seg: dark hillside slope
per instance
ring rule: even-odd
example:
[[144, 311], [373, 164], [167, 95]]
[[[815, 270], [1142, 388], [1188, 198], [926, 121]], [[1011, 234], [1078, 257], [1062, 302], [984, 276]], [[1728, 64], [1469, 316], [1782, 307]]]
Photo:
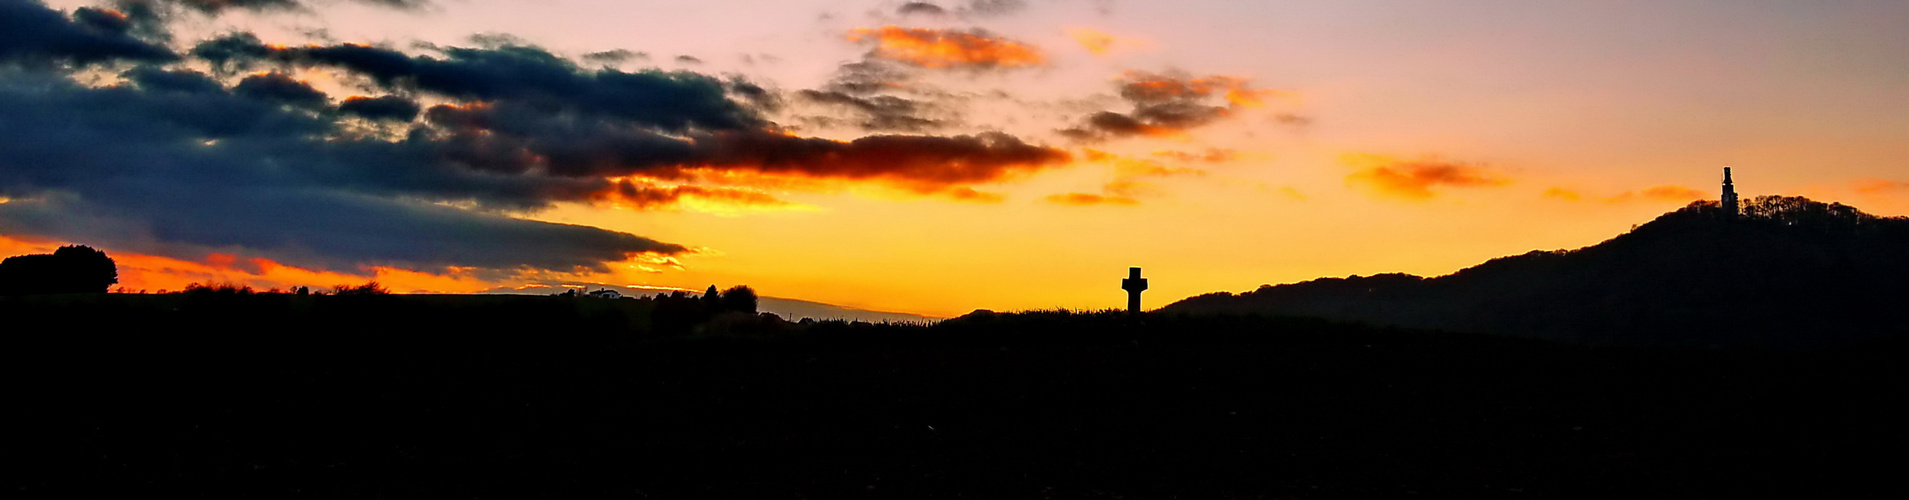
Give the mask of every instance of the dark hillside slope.
[[1236, 294], [1218, 293], [1190, 298], [1162, 309], [1169, 312], [1305, 315], [1370, 323], [1540, 337], [1548, 339], [1628, 344], [1789, 348], [1839, 345], [1909, 330], [1909, 250], [1909, 219], [1876, 217], [1842, 205], [1774, 195], [1749, 201], [1738, 219], [1722, 218], [1715, 202], [1697, 202], [1598, 245], [1570, 251], [1541, 251], [1496, 259], [1446, 276], [1430, 279], [1401, 274], [1322, 279]]

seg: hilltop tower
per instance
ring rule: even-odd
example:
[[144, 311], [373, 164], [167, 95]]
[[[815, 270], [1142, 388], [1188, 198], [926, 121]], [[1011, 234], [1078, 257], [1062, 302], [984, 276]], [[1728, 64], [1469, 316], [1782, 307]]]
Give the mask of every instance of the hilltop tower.
[[1734, 189], [1732, 180], [1730, 167], [1724, 167], [1724, 177], [1722, 185], [1721, 206], [1723, 216], [1727, 219], [1734, 219], [1740, 214], [1738, 196]]

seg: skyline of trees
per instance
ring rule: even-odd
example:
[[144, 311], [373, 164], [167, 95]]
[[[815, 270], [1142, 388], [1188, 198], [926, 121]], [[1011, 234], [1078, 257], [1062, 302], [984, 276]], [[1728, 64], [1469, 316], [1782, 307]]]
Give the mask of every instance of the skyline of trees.
[[105, 293], [114, 284], [118, 283], [116, 263], [103, 252], [84, 245], [61, 246], [53, 254], [32, 254], [9, 257], [0, 262], [0, 295], [71, 293]]

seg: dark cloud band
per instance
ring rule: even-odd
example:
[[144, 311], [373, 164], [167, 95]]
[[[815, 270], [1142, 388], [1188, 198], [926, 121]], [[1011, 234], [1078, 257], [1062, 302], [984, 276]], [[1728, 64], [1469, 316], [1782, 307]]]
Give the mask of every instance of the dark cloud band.
[[418, 103], [410, 99], [397, 96], [384, 96], [376, 97], [354, 96], [348, 98], [339, 105], [339, 111], [371, 120], [380, 120], [398, 122], [410, 122], [418, 116], [422, 109]]
[[493, 212], [457, 209], [432, 202], [468, 198], [539, 203], [552, 199], [581, 198], [609, 186], [601, 179], [583, 182], [525, 177], [501, 178], [431, 168], [418, 142], [325, 138], [335, 130], [324, 117], [274, 105], [277, 96], [252, 97], [221, 88], [207, 94], [186, 73], [145, 71], [140, 86], [162, 80], [156, 91], [132, 87], [87, 88], [55, 76], [8, 73], [0, 87], [0, 132], [0, 190], [15, 200], [0, 206], [0, 231], [90, 241], [159, 254], [185, 249], [240, 247], [286, 261], [331, 268], [372, 263], [421, 268], [457, 266], [556, 269], [594, 267], [643, 252], [677, 253], [685, 248], [620, 232], [518, 219]]
[[[367, 45], [272, 46], [245, 32], [196, 43], [187, 54], [214, 66], [213, 75], [165, 64], [182, 56], [141, 39], [137, 17], [102, 10], [68, 16], [22, 0], [0, 0], [0, 26], [24, 28], [0, 34], [0, 156], [0, 231], [86, 241], [152, 254], [196, 258], [205, 251], [245, 251], [292, 264], [325, 269], [370, 265], [557, 270], [595, 268], [642, 253], [680, 254], [686, 247], [616, 231], [535, 221], [512, 216], [563, 202], [621, 202], [641, 208], [667, 205], [688, 197], [751, 205], [786, 204], [765, 193], [688, 184], [630, 182], [630, 178], [679, 179], [693, 169], [883, 182], [928, 192], [978, 193], [968, 186], [1067, 163], [1068, 153], [998, 133], [953, 136], [879, 135], [844, 141], [790, 136], [758, 114], [778, 102], [780, 95], [751, 82], [684, 71], [589, 69], [539, 48], [506, 41], [479, 48], [439, 47], [422, 56]], [[810, 98], [853, 107], [904, 130], [916, 104], [904, 99], [848, 93], [818, 94]], [[344, 73], [386, 93], [337, 99], [293, 76], [294, 70]], [[111, 85], [82, 84], [73, 74], [83, 68], [114, 68], [125, 81]]]
[[[120, 0], [121, 5], [143, 5], [153, 7], [179, 7], [207, 14], [217, 14], [230, 10], [245, 10], [257, 12], [278, 11], [307, 10], [310, 2], [303, 0]], [[418, 9], [430, 4], [429, 0], [351, 0], [356, 2], [398, 9]]]
[[179, 56], [166, 47], [135, 38], [131, 32], [133, 23], [117, 12], [82, 7], [70, 17], [32, 0], [0, 0], [0, 63], [29, 64], [69, 63], [79, 65], [96, 64], [119, 60], [161, 62], [177, 60]]
[[389, 90], [427, 92], [460, 100], [483, 101], [516, 100], [533, 102], [579, 114], [595, 114], [668, 130], [753, 128], [765, 123], [749, 110], [728, 98], [721, 80], [697, 73], [650, 71], [627, 72], [611, 69], [588, 71], [565, 59], [535, 47], [508, 45], [492, 48], [442, 48], [443, 57], [412, 56], [390, 49], [351, 44], [283, 48], [267, 46], [253, 35], [240, 33], [200, 43], [191, 53], [228, 69], [241, 69], [264, 63], [333, 67], [369, 77]]

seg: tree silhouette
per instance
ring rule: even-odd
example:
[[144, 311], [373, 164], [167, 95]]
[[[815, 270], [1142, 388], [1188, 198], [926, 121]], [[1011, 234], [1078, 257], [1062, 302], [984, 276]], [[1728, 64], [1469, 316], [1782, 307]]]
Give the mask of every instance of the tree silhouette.
[[62, 246], [52, 254], [39, 254], [10, 257], [0, 262], [0, 294], [83, 293], [105, 293], [117, 280], [116, 263], [103, 252], [86, 246]]
[[1873, 224], [1876, 217], [1862, 212], [1856, 208], [1838, 203], [1817, 202], [1804, 197], [1762, 196], [1751, 200], [1743, 206], [1744, 217], [1765, 220], [1787, 226], [1804, 226], [1818, 228], [1843, 228], [1863, 224]]
[[704, 293], [701, 299], [704, 306], [704, 310], [711, 314], [720, 310], [722, 305], [722, 295], [717, 289], [715, 285], [711, 285]]
[[744, 312], [754, 314], [758, 309], [758, 296], [751, 288], [739, 285], [724, 291], [721, 295], [722, 310]]

